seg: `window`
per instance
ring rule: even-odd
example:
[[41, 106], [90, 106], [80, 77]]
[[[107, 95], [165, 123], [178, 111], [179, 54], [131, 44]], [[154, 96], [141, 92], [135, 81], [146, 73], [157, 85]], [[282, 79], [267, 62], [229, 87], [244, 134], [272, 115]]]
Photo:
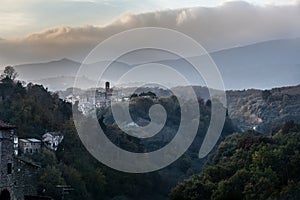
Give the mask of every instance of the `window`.
[[7, 174], [11, 174], [12, 172], [12, 163], [8, 163], [7, 166]]

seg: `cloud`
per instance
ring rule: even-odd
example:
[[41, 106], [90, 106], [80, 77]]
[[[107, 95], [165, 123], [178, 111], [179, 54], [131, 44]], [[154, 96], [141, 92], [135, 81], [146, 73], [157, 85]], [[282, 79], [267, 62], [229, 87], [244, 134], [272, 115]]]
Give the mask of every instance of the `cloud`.
[[9, 64], [49, 60], [65, 57], [82, 60], [92, 48], [100, 42], [114, 34], [133, 28], [149, 26], [162, 27], [174, 29], [182, 32], [190, 36], [202, 44], [206, 49], [210, 51], [253, 43], [272, 39], [300, 37], [300, 4], [296, 3], [291, 5], [271, 5], [259, 6], [243, 2], [227, 2], [215, 7], [208, 8], [203, 7], [199, 7], [134, 14], [125, 14], [106, 26], [102, 27], [89, 25], [80, 27], [61, 26], [44, 30], [40, 32], [34, 33], [17, 40], [8, 40], [0, 41], [0, 62]]

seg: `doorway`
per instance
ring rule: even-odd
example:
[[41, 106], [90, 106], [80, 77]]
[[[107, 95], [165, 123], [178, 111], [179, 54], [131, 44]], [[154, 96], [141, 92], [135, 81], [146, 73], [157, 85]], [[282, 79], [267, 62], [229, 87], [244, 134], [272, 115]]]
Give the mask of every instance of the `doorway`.
[[10, 200], [11, 199], [9, 191], [6, 189], [2, 191], [0, 195], [0, 199], [3, 200]]

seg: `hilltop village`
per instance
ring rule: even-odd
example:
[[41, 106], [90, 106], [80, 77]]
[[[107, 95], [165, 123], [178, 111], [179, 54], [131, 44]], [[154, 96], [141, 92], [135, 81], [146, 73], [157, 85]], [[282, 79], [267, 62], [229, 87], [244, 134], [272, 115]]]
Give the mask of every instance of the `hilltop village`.
[[128, 101], [129, 97], [127, 96], [119, 90], [111, 88], [110, 86], [110, 82], [105, 82], [105, 89], [101, 88], [97, 88], [97, 89], [86, 92], [83, 94], [72, 94], [68, 95], [63, 99], [67, 102], [73, 104], [78, 103], [78, 110], [82, 112], [84, 114], [86, 114], [91, 110], [95, 108], [101, 108], [110, 106], [112, 102]]

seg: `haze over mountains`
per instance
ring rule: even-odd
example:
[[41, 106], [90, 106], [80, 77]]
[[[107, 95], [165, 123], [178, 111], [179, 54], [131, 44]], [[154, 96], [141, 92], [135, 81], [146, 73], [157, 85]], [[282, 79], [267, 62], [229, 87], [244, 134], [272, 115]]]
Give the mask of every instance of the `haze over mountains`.
[[[300, 83], [300, 38], [295, 39], [273, 40], [241, 47], [226, 49], [211, 53], [211, 56], [218, 67], [223, 78], [226, 89], [238, 89], [257, 88], [261, 89], [284, 86], [291, 85], [296, 85]], [[63, 90], [67, 88], [72, 87], [78, 70], [81, 64], [65, 58], [61, 60], [44, 63], [27, 64], [14, 66], [19, 74], [19, 79], [29, 82], [40, 83], [52, 90]], [[110, 68], [105, 79], [112, 80], [119, 75], [122, 75], [133, 67], [127, 63], [118, 61], [114, 63], [112, 68]], [[157, 63], [169, 65], [184, 71], [188, 68], [187, 63], [180, 59], [157, 60]], [[83, 87], [87, 88], [92, 87], [98, 79], [98, 74], [86, 74], [82, 73], [79, 78], [82, 83]], [[91, 64], [84, 64], [83, 67], [96, 70], [99, 67], [107, 65], [109, 61], [103, 61]], [[199, 83], [196, 79], [190, 81], [195, 85], [202, 85], [201, 80]], [[186, 71], [187, 75], [192, 72]]]

